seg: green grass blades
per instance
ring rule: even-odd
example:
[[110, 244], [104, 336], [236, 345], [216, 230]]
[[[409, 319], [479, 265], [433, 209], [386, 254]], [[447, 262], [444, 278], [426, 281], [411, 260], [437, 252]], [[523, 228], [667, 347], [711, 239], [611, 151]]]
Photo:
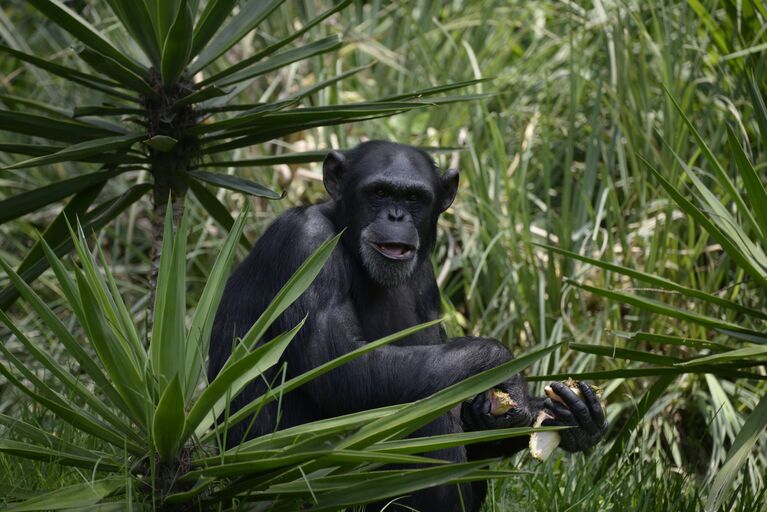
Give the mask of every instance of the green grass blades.
[[168, 464], [172, 463], [179, 454], [179, 447], [183, 441], [182, 437], [185, 427], [185, 418], [183, 394], [178, 376], [175, 376], [170, 383], [166, 386], [154, 412], [152, 430], [154, 446], [162, 461]]

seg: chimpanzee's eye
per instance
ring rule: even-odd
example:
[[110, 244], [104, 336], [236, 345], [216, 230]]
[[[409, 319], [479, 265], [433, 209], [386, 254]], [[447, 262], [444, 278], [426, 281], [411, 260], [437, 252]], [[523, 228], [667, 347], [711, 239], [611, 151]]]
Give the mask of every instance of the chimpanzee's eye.
[[381, 188], [377, 188], [374, 193], [377, 198], [384, 198], [388, 196], [388, 195], [385, 189]]
[[413, 202], [417, 201], [420, 199], [418, 194], [413, 192], [412, 192], [407, 195], [407, 200]]

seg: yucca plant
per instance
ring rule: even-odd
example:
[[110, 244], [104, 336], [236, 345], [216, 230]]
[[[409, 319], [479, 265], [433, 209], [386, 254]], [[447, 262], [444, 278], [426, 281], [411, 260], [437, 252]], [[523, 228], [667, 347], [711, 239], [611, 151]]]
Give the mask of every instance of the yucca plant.
[[[767, 427], [767, 378], [760, 372], [747, 370], [767, 364], [767, 313], [764, 309], [679, 283], [656, 275], [551, 246], [541, 245], [547, 249], [573, 259], [650, 285], [659, 291], [668, 291], [718, 310], [717, 314], [703, 313], [677, 306], [640, 294], [613, 290], [576, 281], [570, 283], [587, 292], [687, 323], [711, 335], [711, 340], [651, 332], [617, 332], [613, 334], [629, 343], [644, 343], [659, 346], [686, 347], [693, 355], [677, 357], [618, 347], [572, 343], [570, 348], [581, 352], [650, 364], [648, 368], [632, 368], [581, 374], [581, 378], [601, 378], [658, 377], [639, 402], [636, 410], [621, 432], [601, 468], [601, 475], [617, 460], [634, 428], [656, 400], [661, 397], [677, 376], [688, 373], [713, 375], [721, 379], [752, 381], [758, 401], [733, 440], [723, 464], [714, 478], [705, 508], [708, 512], [719, 510], [742, 466]], [[666, 92], [696, 143], [699, 151], [712, 171], [714, 182], [723, 190], [723, 197], [718, 197], [693, 167], [668, 146], [683, 172], [676, 184], [641, 157], [644, 165], [677, 206], [720, 246], [726, 260], [747, 283], [763, 297], [767, 290], [767, 194], [762, 177], [749, 159], [732, 127], [727, 126], [727, 136], [736, 178], [731, 177], [672, 95]], [[748, 83], [757, 123], [764, 137], [767, 132], [767, 108], [755, 80], [752, 76]], [[722, 388], [715, 379], [710, 384], [723, 394]]]
[[[155, 268], [162, 231], [162, 219], [168, 199], [177, 206], [190, 189], [211, 216], [228, 229], [233, 219], [207, 186], [220, 187], [270, 199], [279, 199], [280, 193], [241, 177], [205, 170], [209, 169], [318, 161], [324, 157], [321, 151], [232, 161], [231, 150], [249, 147], [307, 129], [387, 116], [424, 106], [463, 100], [468, 97], [423, 98], [468, 85], [468, 81], [380, 99], [341, 105], [301, 107], [303, 100], [369, 67], [363, 66], [337, 73], [318, 72], [322, 80], [291, 94], [272, 94], [273, 101], [242, 104], [243, 93], [279, 69], [310, 58], [331, 53], [343, 46], [339, 34], [298, 45], [293, 44], [352, 1], [345, 0], [313, 17], [292, 34], [268, 36], [271, 42], [234, 61], [226, 52], [239, 44], [285, 2], [281, 0], [107, 0], [106, 5], [94, 2], [82, 5], [79, 13], [62, 0], [35, 0], [13, 4], [10, 9], [25, 9], [27, 3], [46, 16], [51, 24], [70, 36], [77, 51], [72, 65], [30, 53], [23, 35], [1, 30], [0, 54], [58, 77], [79, 91], [82, 105], [55, 105], [9, 94], [0, 94], [0, 130], [17, 135], [0, 144], [0, 151], [23, 156], [5, 169], [12, 170], [69, 162], [98, 163], [102, 167], [92, 172], [82, 171], [83, 165], [66, 167], [71, 176], [0, 201], [0, 224], [70, 197], [60, 215], [46, 229], [43, 237], [59, 256], [72, 249], [64, 219], [79, 217], [86, 231], [98, 230], [146, 194], [152, 194], [155, 212]], [[152, 179], [138, 182], [117, 196], [104, 200], [98, 197], [106, 182], [124, 174], [147, 171]], [[35, 279], [47, 266], [39, 243], [32, 248], [16, 269], [27, 282]], [[0, 307], [5, 308], [18, 296], [11, 286], [0, 294]], [[87, 17], [100, 19], [98, 27]]]
[[[153, 507], [238, 508], [250, 501], [268, 505], [271, 510], [294, 510], [301, 505], [323, 511], [402, 495], [430, 485], [507, 476], [515, 472], [482, 469], [486, 462], [447, 465], [416, 454], [452, 446], [528, 434], [532, 429], [509, 429], [425, 438], [402, 439], [460, 402], [510, 377], [558, 346], [535, 352], [475, 376], [418, 402], [363, 412], [294, 427], [245, 442], [224, 451], [226, 429], [260, 411], [263, 406], [337, 366], [437, 322], [417, 326], [376, 341], [292, 379], [274, 383], [268, 392], [237, 412], [229, 415], [230, 401], [250, 382], [275, 365], [301, 324], [265, 343], [259, 342], [271, 323], [309, 286], [333, 250], [341, 234], [325, 242], [297, 271], [242, 340], [218, 376], [206, 386], [204, 374], [208, 341], [213, 319], [247, 214], [241, 214], [230, 231], [191, 316], [186, 315], [186, 240], [190, 217], [183, 217], [174, 235], [172, 209], [168, 207], [149, 347], [145, 346], [140, 328], [134, 323], [101, 251], [91, 254], [81, 227], [71, 234], [79, 265], [67, 266], [42, 239], [41, 246], [83, 334], [70, 330], [24, 280], [0, 258], [0, 265], [54, 340], [66, 349], [65, 363], [54, 352], [57, 345], [22, 332], [6, 314], [0, 311], [0, 320], [30, 355], [25, 362], [0, 343], [0, 372], [9, 384], [38, 404], [44, 411], [93, 439], [98, 449], [85, 448], [27, 421], [1, 414], [0, 452], [89, 470], [91, 481], [50, 491], [27, 490], [33, 497], [11, 505], [8, 510], [69, 509], [108, 503], [116, 509]], [[424, 464], [427, 468], [388, 470], [386, 464]], [[50, 372], [44, 379], [30, 361]]]

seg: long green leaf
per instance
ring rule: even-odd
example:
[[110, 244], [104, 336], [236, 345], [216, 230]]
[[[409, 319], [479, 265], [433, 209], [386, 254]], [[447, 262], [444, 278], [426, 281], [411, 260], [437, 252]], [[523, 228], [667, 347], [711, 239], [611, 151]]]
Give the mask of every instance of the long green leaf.
[[[405, 464], [437, 464], [444, 465], [446, 461], [416, 456], [380, 453], [369, 451], [339, 450], [324, 450], [318, 451], [296, 453], [288, 455], [267, 456], [263, 454], [253, 453], [239, 456], [245, 462], [232, 462], [228, 461], [219, 465], [206, 467], [192, 471], [183, 478], [188, 481], [194, 481], [201, 477], [222, 477], [245, 476], [249, 474], [266, 472], [281, 468], [298, 465], [317, 460], [333, 463], [377, 463], [390, 464], [394, 463]], [[234, 454], [231, 458], [237, 458]]]
[[[453, 464], [430, 468], [420, 468], [415, 471], [369, 479], [363, 482], [347, 486], [341, 490], [322, 494], [318, 498], [320, 503], [312, 507], [312, 510], [322, 511], [327, 510], [336, 510], [346, 507], [379, 501], [390, 497], [407, 495], [423, 488], [446, 484], [456, 479], [469, 475], [486, 465], [485, 461]], [[290, 510], [288, 503], [276, 510]]]
[[630, 368], [623, 368], [615, 370], [610, 370], [586, 372], [578, 372], [556, 373], [541, 375], [532, 375], [526, 378], [531, 382], [552, 382], [565, 380], [571, 378], [578, 380], [602, 380], [607, 381], [619, 379], [627, 379], [641, 377], [668, 376], [676, 376], [684, 374], [706, 374], [711, 373], [733, 379], [767, 380], [767, 376], [760, 375], [756, 373], [733, 370], [718, 367], [714, 368], [706, 366], [693, 366], [685, 368], [672, 367]]
[[767, 287], [767, 277], [758, 267], [753, 261], [740, 251], [736, 245], [694, 205], [687, 199], [672, 185], [646, 160], [639, 156], [640, 160], [646, 165], [648, 169], [677, 204], [689, 215], [707, 231], [710, 236], [720, 243], [727, 254], [751, 276], [756, 281], [763, 287]]
[[111, 151], [127, 149], [133, 144], [146, 138], [146, 134], [131, 133], [126, 135], [107, 137], [88, 141], [73, 145], [52, 154], [30, 159], [5, 167], [5, 170], [25, 168], [81, 159]]
[[[297, 444], [298, 440], [310, 438], [315, 439], [323, 439], [333, 436], [337, 438], [343, 434], [357, 429], [362, 425], [396, 413], [408, 404], [399, 404], [397, 405], [368, 410], [298, 425], [247, 440], [232, 448], [226, 452], [258, 450], [280, 450]], [[220, 460], [219, 455], [195, 460], [194, 464], [203, 465], [215, 463]]]
[[59, 0], [28, 0], [28, 2], [40, 11], [53, 22], [64, 30], [95, 51], [115, 60], [138, 75], [145, 75], [147, 70], [133, 60], [126, 56], [126, 52], [115, 47], [97, 30], [78, 14]]
[[242, 343], [236, 345], [231, 355], [225, 364], [224, 368], [240, 359], [250, 352], [253, 348], [263, 337], [268, 329], [277, 318], [305, 292], [320, 272], [334, 251], [343, 233], [343, 231], [322, 243], [300, 266], [275, 296], [265, 310], [249, 330]]
[[77, 510], [98, 503], [103, 499], [121, 489], [125, 486], [125, 479], [112, 477], [107, 479], [93, 481], [73, 485], [37, 496], [21, 503], [10, 506], [5, 510], [16, 512], [28, 512], [43, 510]]
[[216, 35], [199, 54], [197, 58], [190, 67], [190, 73], [195, 74], [203, 69], [228, 50], [262, 22], [269, 14], [282, 4], [284, 0], [245, 0], [237, 15], [232, 18], [230, 22], [221, 28]]
[[101, 311], [110, 327], [110, 334], [113, 334], [130, 358], [125, 363], [131, 362], [137, 370], [143, 368], [146, 362], [146, 352], [133, 321], [133, 317], [123, 301], [122, 296], [115, 283], [101, 249], [97, 248], [101, 262], [102, 274], [94, 257], [88, 249], [86, 235], [81, 227], [77, 230], [77, 234], [73, 231], [71, 236], [76, 237], [75, 248], [78, 254], [82, 268], [82, 274], [100, 307]]
[[760, 91], [759, 83], [752, 72], [748, 72], [748, 91], [751, 98], [755, 116], [759, 127], [761, 138], [763, 143], [763, 147], [767, 147], [767, 107]]
[[186, 360], [184, 366], [186, 373], [186, 387], [184, 395], [188, 401], [197, 385], [202, 371], [203, 362], [208, 351], [209, 340], [215, 315], [222, 296], [226, 281], [236, 250], [238, 240], [242, 240], [242, 234], [248, 211], [247, 205], [233, 224], [225, 227], [229, 232], [212, 268], [209, 273], [205, 285], [193, 314], [188, 334], [186, 340]]
[[[296, 100], [286, 100], [278, 102], [263, 104], [240, 114], [232, 118], [210, 123], [204, 123], [187, 129], [186, 133], [194, 135], [198, 135], [213, 132], [217, 132], [250, 125], [254, 121], [270, 113], [275, 112], [296, 104]], [[225, 133], [217, 137], [229, 137]]]
[[750, 361], [755, 366], [764, 364], [767, 360], [767, 346], [751, 346], [722, 353], [708, 356], [701, 357], [682, 362], [676, 363], [677, 366], [687, 367], [692, 366], [696, 366], [704, 364], [712, 364], [735, 361], [744, 360]]
[[139, 424], [144, 424], [145, 385], [142, 374], [143, 367], [136, 361], [133, 353], [112, 326], [105, 320], [101, 303], [96, 296], [101, 290], [92, 288], [91, 284], [79, 271], [76, 275], [77, 286], [81, 298], [84, 317], [81, 322], [108, 376], [131, 411], [130, 417]]
[[78, 429], [105, 441], [121, 449], [127, 448], [132, 454], [140, 454], [144, 451], [141, 447], [128, 439], [122, 434], [112, 429], [110, 425], [105, 424], [94, 416], [63, 397], [48, 386], [32, 372], [26, 368], [26, 365], [13, 356], [4, 345], [0, 344], [0, 350], [8, 361], [15, 366], [17, 370], [23, 373], [24, 378], [32, 384], [38, 392], [31, 389], [11, 372], [11, 370], [0, 360], [0, 373], [7, 379], [9, 383], [51, 413]]
[[640, 331], [634, 332], [610, 331], [610, 334], [636, 343], [644, 342], [656, 344], [669, 344], [681, 346], [686, 346], [698, 349], [703, 349], [718, 353], [731, 350], [731, 347], [721, 344], [702, 339], [665, 335]]
[[457, 446], [462, 446], [529, 435], [535, 432], [556, 431], [565, 429], [569, 427], [541, 427], [537, 428], [506, 428], [482, 431], [463, 432], [458, 434], [448, 434], [426, 437], [402, 439], [377, 443], [371, 446], [370, 449], [389, 453], [406, 453], [404, 454], [431, 452]]
[[576, 351], [600, 355], [613, 358], [626, 359], [632, 361], [642, 362], [664, 366], [671, 366], [682, 361], [682, 360], [669, 356], [622, 348], [618, 347], [592, 344], [570, 343], [569, 348]]
[[159, 67], [160, 61], [160, 49], [155, 34], [151, 17], [148, 11], [146, 3], [142, 0], [107, 0], [112, 10], [117, 16], [130, 34], [138, 44], [155, 67]]
[[174, 103], [174, 108], [178, 108], [187, 105], [201, 102], [215, 98], [225, 96], [232, 92], [232, 88], [225, 89], [215, 86], [208, 86], [181, 98]]
[[250, 159], [246, 159], [226, 161], [212, 161], [200, 163], [201, 167], [242, 167], [267, 166], [285, 164], [294, 164], [320, 162], [324, 160], [328, 153], [327, 149], [326, 150], [312, 151], [297, 153], [290, 153], [274, 156], [268, 156]]
[[[350, 352], [301, 374], [280, 385], [273, 388], [262, 396], [255, 399], [235, 413], [229, 416], [228, 421], [217, 425], [211, 432], [205, 433], [214, 420], [207, 424], [202, 422], [195, 433], [204, 442], [217, 435], [234, 425], [246, 419], [255, 412], [260, 410], [263, 406], [277, 399], [285, 394], [330, 371], [350, 361], [381, 347], [407, 337], [414, 333], [440, 323], [441, 319], [414, 326], [372, 342], [366, 344]], [[268, 314], [270, 318], [275, 312], [269, 313], [268, 307], [266, 312], [260, 317], [259, 322]], [[240, 344], [235, 347], [235, 353], [244, 350], [244, 345]], [[274, 320], [269, 320], [265, 327], [259, 327], [265, 329]], [[276, 298], [269, 307], [279, 303]], [[239, 353], [237, 360], [241, 359], [243, 353]], [[283, 292], [288, 286], [283, 287]]]
[[72, 116], [73, 118], [93, 116], [122, 116], [126, 115], [141, 116], [145, 115], [145, 110], [139, 108], [127, 106], [97, 105], [85, 105], [81, 106], [77, 106], [73, 109]]
[[110, 171], [98, 171], [96, 172], [64, 180], [26, 192], [12, 196], [0, 202], [0, 224], [38, 210], [42, 207], [104, 182], [118, 175], [120, 172]]
[[163, 461], [170, 464], [178, 454], [178, 450], [182, 442], [182, 434], [185, 428], [184, 399], [178, 375], [175, 375], [166, 387], [160, 399], [155, 412], [152, 426], [153, 440], [155, 448]]
[[767, 313], [731, 301], [699, 290], [681, 285], [675, 281], [620, 265], [618, 265], [581, 255], [577, 253], [546, 244], [531, 242], [535, 245], [557, 253], [609, 271], [614, 272], [663, 288], [681, 293], [687, 296], [695, 298], [762, 319], [767, 319]]
[[283, 196], [264, 186], [248, 180], [234, 176], [225, 174], [216, 174], [203, 171], [188, 171], [190, 175], [199, 180], [215, 186], [259, 197], [263, 197], [269, 199], [279, 199]]
[[[121, 195], [108, 200], [100, 204], [88, 213], [82, 223], [84, 228], [89, 231], [97, 231], [101, 229], [131, 205], [152, 189], [152, 184], [140, 184], [132, 187]], [[48, 266], [46, 260], [38, 259], [27, 268], [21, 275], [22, 279], [27, 282], [31, 282], [39, 276]], [[0, 292], [0, 309], [5, 309], [15, 300], [18, 295], [15, 287], [9, 287]], [[72, 250], [74, 246], [71, 237], [67, 237], [64, 241], [54, 247], [55, 254], [61, 256]]]
[[0, 453], [3, 453], [29, 459], [55, 463], [65, 466], [70, 466], [91, 469], [98, 467], [102, 471], [118, 471], [119, 467], [116, 463], [105, 460], [100, 456], [88, 455], [88, 456], [78, 453], [72, 453], [60, 446], [54, 449], [37, 445], [5, 439], [0, 439]]
[[81, 457], [93, 457], [97, 460], [100, 456], [104, 456], [105, 454], [87, 449], [65, 440], [60, 437], [21, 420], [4, 414], [0, 414], [0, 424], [5, 426], [7, 429], [4, 433], [4, 437], [10, 437], [11, 432], [14, 437], [21, 437], [30, 441], [36, 445], [42, 447], [69, 453]]
[[194, 30], [191, 54], [195, 56], [202, 50], [214, 35], [223, 25], [225, 20], [232, 12], [239, 0], [209, 0], [199, 18]]
[[728, 329], [733, 331], [749, 333], [755, 332], [737, 325], [709, 316], [704, 315], [685, 309], [670, 306], [662, 302], [641, 296], [596, 287], [573, 281], [568, 281], [568, 283], [597, 295], [635, 306], [642, 309], [674, 318], [678, 318], [714, 328]]
[[[19, 275], [11, 270], [6, 270], [6, 274], [10, 279], [12, 284], [25, 299], [49, 331], [55, 335], [71, 356], [75, 358], [81, 368], [93, 381], [99, 390], [103, 392], [118, 406], [125, 403], [105, 376], [90, 354], [86, 352], [59, 318]], [[75, 289], [64, 269], [62, 264], [47, 245], [43, 242], [43, 248], [52, 265], [66, 296], [74, 310], [82, 317], [81, 307], [79, 305], [79, 296], [75, 295]], [[0, 259], [0, 265], [5, 266], [5, 262]]]
[[560, 348], [562, 343], [545, 347], [502, 364], [494, 368], [487, 370], [441, 390], [427, 398], [414, 402], [394, 416], [387, 417], [364, 427], [341, 442], [338, 448], [358, 448], [366, 446], [373, 442], [381, 440], [394, 433], [405, 435], [414, 431], [436, 418], [462, 401], [475, 396], [491, 388], [517, 374], [539, 359]]
[[706, 512], [714, 512], [718, 510], [729, 492], [734, 481], [741, 467], [745, 462], [752, 448], [763, 434], [767, 425], [767, 395], [763, 395], [755, 408], [751, 413], [733, 442], [724, 464], [718, 473], [711, 487], [705, 507]]
[[[335, 491], [341, 491], [356, 483], [366, 482], [389, 475], [397, 475], [403, 480], [407, 480], [409, 475], [419, 470], [400, 470], [356, 471], [334, 475], [324, 476], [313, 478], [307, 475], [306, 479], [302, 478], [288, 482], [271, 485], [266, 491], [253, 493], [253, 497], [280, 497], [284, 498], [288, 495], [305, 495], [305, 501], [313, 500], [312, 493]], [[504, 470], [475, 470], [463, 477], [451, 479], [451, 483], [478, 481], [530, 474], [524, 471]]]
[[278, 363], [280, 358], [289, 344], [303, 325], [303, 321], [289, 331], [278, 336], [273, 340], [259, 347], [252, 352], [233, 363], [226, 366], [204, 390], [189, 412], [187, 426], [183, 438], [189, 437], [207, 416], [213, 421], [226, 410], [226, 405], [244, 389], [247, 384]]
[[175, 20], [168, 33], [163, 46], [162, 55], [162, 65], [161, 67], [163, 82], [168, 88], [174, 85], [182, 73], [190, 59], [192, 42], [193, 28], [193, 15], [186, 0], [182, 0], [179, 4]]
[[167, 39], [167, 36], [176, 18], [182, 0], [144, 0], [146, 4], [155, 32], [155, 36], [160, 45]]
[[95, 75], [87, 74], [77, 70], [63, 66], [42, 58], [16, 50], [0, 43], [0, 51], [13, 56], [22, 61], [44, 70], [54, 75], [62, 77], [70, 81], [89, 88], [95, 90], [117, 97], [131, 101], [138, 102], [138, 98], [129, 95], [121, 91], [114, 89], [124, 87], [118, 82]]
[[124, 87], [154, 99], [159, 99], [159, 95], [142, 75], [124, 66], [119, 62], [113, 59], [88, 48], [84, 48], [79, 52], [78, 56], [96, 71], [117, 81]]
[[113, 136], [115, 132], [74, 120], [55, 119], [48, 116], [41, 116], [25, 113], [0, 110], [0, 130], [38, 137], [42, 137], [54, 140], [71, 143], [79, 143], [87, 140]]
[[414, 100], [463, 88], [494, 80], [490, 77], [467, 80], [445, 84], [401, 94], [394, 95], [381, 98], [377, 101], [383, 102], [404, 101]]
[[288, 36], [270, 45], [251, 56], [234, 63], [215, 73], [197, 85], [199, 87], [215, 82], [254, 64], [297, 39], [314, 27], [332, 15], [347, 7], [351, 2], [351, 0], [342, 0], [308, 22], [299, 29]]
[[758, 222], [757, 231], [760, 234], [763, 245], [767, 248], [767, 192], [762, 181], [751, 163], [737, 139], [733, 130], [728, 124], [728, 141], [735, 158], [738, 169], [743, 180], [743, 184], [747, 194], [750, 204], [754, 210], [754, 214]]
[[338, 35], [333, 35], [297, 48], [292, 49], [273, 56], [261, 62], [256, 63], [214, 83], [220, 87], [234, 85], [240, 82], [251, 79], [273, 70], [281, 68], [295, 62], [333, 51], [341, 47], [342, 41]]
[[[169, 202], [167, 207], [159, 271], [155, 296], [154, 313], [150, 350], [153, 373], [159, 382], [161, 392], [174, 377], [185, 378], [184, 365], [186, 361], [185, 325], [186, 303], [186, 275], [187, 241], [189, 222], [189, 215], [184, 215], [180, 225], [173, 234], [172, 204]], [[186, 385], [183, 380], [180, 385], [184, 390]]]
[[760, 227], [756, 222], [739, 191], [737, 190], [724, 169], [707, 144], [671, 93], [664, 86], [664, 90], [692, 134], [697, 143], [699, 148], [714, 170], [717, 180], [728, 193], [736, 205], [738, 211], [748, 222], [755, 229], [760, 231]]
[[132, 428], [126, 421], [115, 414], [104, 402], [82, 383], [78, 380], [65, 368], [46, 352], [42, 350], [19, 330], [5, 313], [0, 310], [0, 322], [4, 323], [35, 360], [50, 371], [64, 387], [68, 393], [78, 396], [106, 421], [112, 426], [122, 431], [125, 435], [134, 436]]
[[35, 110], [54, 117], [69, 119], [70, 116], [68, 111], [48, 103], [29, 98], [8, 94], [0, 94], [0, 101], [13, 109], [18, 111]]

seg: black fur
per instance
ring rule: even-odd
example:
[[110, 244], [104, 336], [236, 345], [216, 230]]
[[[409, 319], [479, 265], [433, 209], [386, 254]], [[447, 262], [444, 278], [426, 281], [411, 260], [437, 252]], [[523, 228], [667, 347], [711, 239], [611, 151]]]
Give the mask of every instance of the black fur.
[[[435, 241], [437, 218], [451, 204], [458, 182], [457, 171], [440, 172], [427, 154], [412, 147], [374, 140], [345, 153], [331, 152], [324, 164], [324, 181], [332, 199], [322, 204], [292, 209], [275, 220], [230, 278], [216, 316], [210, 348], [209, 377], [214, 378], [230, 354], [233, 340], [245, 334], [294, 271], [321, 243], [346, 228], [343, 239], [313, 284], [268, 330], [266, 340], [293, 327], [306, 316], [306, 322], [284, 354], [289, 379], [371, 341], [440, 316], [440, 298], [429, 256]], [[278, 419], [276, 402], [269, 405], [257, 416], [247, 437], [258, 436], [279, 429], [347, 413], [420, 399], [477, 373], [512, 359], [512, 355], [502, 343], [488, 338], [464, 337], [446, 340], [443, 331], [435, 325], [393, 345], [383, 347], [326, 374], [284, 397]], [[498, 419], [490, 415], [486, 395], [480, 395], [460, 413], [447, 414], [413, 434], [421, 436], [460, 432], [465, 430], [530, 425], [535, 412], [543, 406], [543, 399], [529, 399], [524, 378], [518, 376], [502, 385], [518, 403], [520, 408]], [[452, 448], [431, 455], [456, 462], [511, 454], [527, 445], [524, 437], [488, 445]], [[401, 502], [421, 511], [462, 510], [456, 485], [424, 490]], [[463, 485], [461, 491], [466, 510], [477, 510], [485, 496], [485, 484]], [[266, 391], [264, 382], [254, 382], [232, 402], [235, 411]], [[382, 256], [380, 243], [395, 243], [396, 250], [412, 246], [412, 259], [400, 261]], [[245, 436], [248, 420], [230, 429], [227, 445], [235, 445]], [[598, 429], [589, 423], [589, 443], [594, 443], [594, 432], [603, 432], [601, 422]], [[276, 368], [266, 378], [275, 378]]]

